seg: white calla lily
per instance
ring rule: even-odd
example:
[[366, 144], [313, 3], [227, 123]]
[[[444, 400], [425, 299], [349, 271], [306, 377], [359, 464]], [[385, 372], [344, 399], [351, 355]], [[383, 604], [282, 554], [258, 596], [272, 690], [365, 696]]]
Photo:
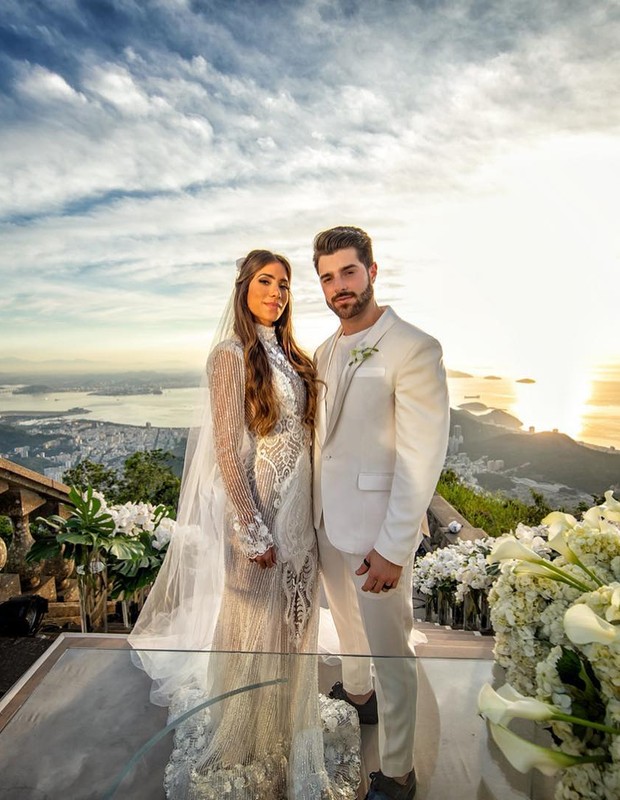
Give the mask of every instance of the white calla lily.
[[496, 691], [487, 683], [481, 688], [478, 698], [478, 712], [493, 724], [505, 726], [514, 718], [527, 719], [535, 721], [558, 720], [591, 728], [615, 735], [620, 734], [620, 729], [587, 719], [566, 714], [558, 707], [521, 694], [509, 684], [505, 684]]
[[507, 683], [496, 692], [487, 682], [480, 691], [478, 698], [478, 709], [481, 715], [493, 723], [506, 726], [514, 717], [518, 718], [543, 721], [553, 718], [558, 709], [533, 698], [522, 695]]
[[564, 557], [567, 562], [576, 565], [592, 579], [593, 579], [598, 586], [603, 586], [603, 581], [599, 579], [597, 575], [583, 563], [569, 545], [566, 538], [565, 531], [558, 529], [556, 533], [548, 539], [548, 543], [549, 547]]
[[572, 756], [566, 753], [537, 745], [521, 738], [503, 726], [490, 723], [491, 734], [496, 744], [513, 767], [520, 772], [525, 773], [535, 768], [547, 776], [554, 776], [559, 770], [579, 764], [588, 763], [599, 763], [604, 760], [605, 756], [580, 757]]
[[620, 502], [613, 497], [613, 490], [609, 490], [605, 492], [605, 502], [599, 507], [602, 509], [604, 517], [611, 522], [620, 522]]
[[567, 637], [575, 644], [586, 644], [594, 642], [605, 644], [610, 644], [620, 640], [620, 627], [611, 624], [600, 617], [590, 608], [583, 603], [579, 603], [569, 608], [565, 613], [563, 623]]
[[567, 561], [571, 562], [574, 557], [574, 554], [568, 544], [563, 530], [556, 530], [558, 531], [549, 536], [548, 543], [549, 547], [561, 555], [565, 557]]
[[604, 493], [605, 501], [603, 505], [607, 510], [611, 510], [620, 511], [620, 501], [615, 499], [613, 495], [613, 490], [609, 490]]
[[501, 561], [511, 559], [537, 563], [541, 561], [541, 557], [533, 550], [524, 545], [511, 535], [500, 539], [494, 544], [492, 549], [487, 558], [488, 563], [492, 564]]
[[617, 532], [617, 528], [611, 524], [607, 517], [608, 513], [612, 513], [614, 512], [609, 512], [602, 506], [596, 506], [591, 508], [583, 514], [583, 521], [589, 528], [603, 532]]
[[562, 512], [554, 511], [549, 514], [543, 519], [541, 524], [548, 526], [550, 530], [550, 535], [552, 536], [560, 532], [563, 532], [574, 528], [577, 523], [576, 517]]
[[540, 559], [539, 563], [522, 562], [512, 567], [513, 572], [518, 575], [534, 575], [557, 581], [570, 586], [582, 592], [589, 592], [592, 588], [565, 571], [561, 568], [556, 566], [551, 562]]
[[557, 573], [551, 570], [543, 564], [535, 564], [528, 562], [518, 564], [513, 567], [513, 572], [516, 574], [526, 574], [539, 576], [557, 580], [559, 579]]
[[554, 579], [572, 586], [583, 592], [589, 592], [591, 588], [552, 563], [543, 558], [532, 549], [526, 546], [513, 536], [505, 536], [496, 541], [491, 551], [487, 556], [487, 562], [491, 564], [503, 561], [517, 560], [521, 563], [514, 567], [517, 574], [533, 574]]

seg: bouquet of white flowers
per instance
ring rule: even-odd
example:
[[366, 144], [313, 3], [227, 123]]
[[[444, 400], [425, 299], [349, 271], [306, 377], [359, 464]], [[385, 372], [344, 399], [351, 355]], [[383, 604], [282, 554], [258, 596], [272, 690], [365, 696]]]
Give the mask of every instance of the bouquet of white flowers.
[[106, 506], [104, 497], [100, 496], [104, 508], [114, 521], [116, 535], [140, 544], [140, 552], [131, 559], [113, 560], [108, 567], [111, 579], [110, 597], [124, 599], [132, 598], [137, 592], [153, 583], [162, 564], [172, 535], [177, 523], [170, 517], [168, 509], [163, 505], [154, 506], [149, 503], [140, 502], [136, 503], [129, 502], [119, 505]]
[[[480, 693], [479, 709], [489, 721], [493, 737], [512, 765], [524, 772], [534, 767], [549, 775], [561, 770], [555, 800], [616, 800], [620, 795], [620, 503], [607, 491], [604, 503], [588, 510], [580, 521], [569, 515], [554, 511], [542, 521], [548, 532], [548, 544], [536, 547], [536, 536], [529, 546], [513, 537], [501, 537], [487, 558], [490, 563], [501, 563], [501, 571], [489, 594], [496, 639], [495, 659], [506, 669], [507, 684], [496, 693], [487, 684]], [[541, 748], [516, 736], [507, 726], [513, 717], [541, 720], [552, 730], [553, 747]]]

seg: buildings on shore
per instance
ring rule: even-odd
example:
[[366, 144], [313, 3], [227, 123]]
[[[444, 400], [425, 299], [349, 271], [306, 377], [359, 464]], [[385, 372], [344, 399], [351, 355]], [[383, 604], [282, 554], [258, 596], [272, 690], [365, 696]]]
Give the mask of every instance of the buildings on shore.
[[83, 419], [63, 418], [27, 420], [15, 417], [2, 419], [3, 428], [13, 432], [14, 436], [0, 433], [0, 456], [35, 469], [53, 480], [61, 480], [64, 472], [85, 459], [120, 470], [127, 457], [138, 451], [160, 449], [182, 455], [187, 434], [187, 428], [161, 428], [150, 425], [134, 426]]

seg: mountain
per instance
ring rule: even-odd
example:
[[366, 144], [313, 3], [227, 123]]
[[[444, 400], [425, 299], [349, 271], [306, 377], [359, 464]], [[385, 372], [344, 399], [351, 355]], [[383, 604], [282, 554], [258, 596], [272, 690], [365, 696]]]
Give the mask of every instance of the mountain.
[[523, 425], [522, 421], [510, 414], [500, 409], [492, 409], [487, 412], [476, 416], [479, 421], [511, 429], [521, 429]]
[[512, 432], [503, 427], [486, 423], [466, 411], [452, 409], [451, 414], [451, 423], [460, 425], [463, 437], [463, 449], [472, 461], [484, 457], [504, 460], [505, 470], [511, 470], [516, 477], [524, 477], [543, 482], [563, 484], [593, 494], [600, 495], [609, 488], [620, 487], [620, 453], [597, 450], [578, 443], [565, 434], [545, 432], [537, 433]]

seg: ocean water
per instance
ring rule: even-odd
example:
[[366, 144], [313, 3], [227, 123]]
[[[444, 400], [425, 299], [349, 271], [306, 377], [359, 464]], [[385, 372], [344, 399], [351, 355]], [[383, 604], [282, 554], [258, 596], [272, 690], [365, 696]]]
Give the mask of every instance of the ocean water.
[[83, 392], [62, 392], [45, 395], [31, 395], [13, 394], [9, 391], [0, 390], [0, 412], [47, 412], [61, 415], [69, 409], [79, 407], [86, 409], [90, 412], [84, 415], [76, 414], [76, 418], [82, 416], [88, 419], [128, 425], [144, 426], [147, 422], [156, 427], [189, 427], [198, 396], [198, 388], [167, 389], [159, 395], [99, 396]]
[[[505, 378], [494, 380], [483, 377], [459, 378], [449, 378], [449, 385], [451, 405], [455, 409], [464, 405], [479, 403], [489, 408], [500, 408], [520, 420], [524, 429], [532, 428], [537, 431], [558, 430], [569, 435], [576, 440], [599, 446], [620, 448], [620, 370], [596, 371], [591, 377], [568, 384], [553, 380], [524, 383]], [[484, 410], [469, 409], [476, 413], [484, 413]]]
[[[557, 429], [580, 441], [605, 447], [612, 446], [620, 450], [620, 369], [607, 368], [598, 372], [578, 386], [569, 387], [541, 382], [525, 384], [502, 377], [494, 381], [480, 376], [449, 379], [450, 400], [453, 407], [474, 403], [504, 410], [518, 418], [526, 429], [532, 427], [537, 431]], [[81, 407], [89, 410], [85, 418], [122, 424], [144, 426], [147, 422], [156, 427], [187, 427], [191, 424], [198, 395], [198, 389], [190, 388], [164, 390], [163, 394], [112, 397], [91, 395], [84, 392], [66, 392], [32, 396], [12, 394], [13, 386], [0, 388], [0, 413], [10, 411], [24, 412], [45, 411], [61, 416], [71, 407]]]

